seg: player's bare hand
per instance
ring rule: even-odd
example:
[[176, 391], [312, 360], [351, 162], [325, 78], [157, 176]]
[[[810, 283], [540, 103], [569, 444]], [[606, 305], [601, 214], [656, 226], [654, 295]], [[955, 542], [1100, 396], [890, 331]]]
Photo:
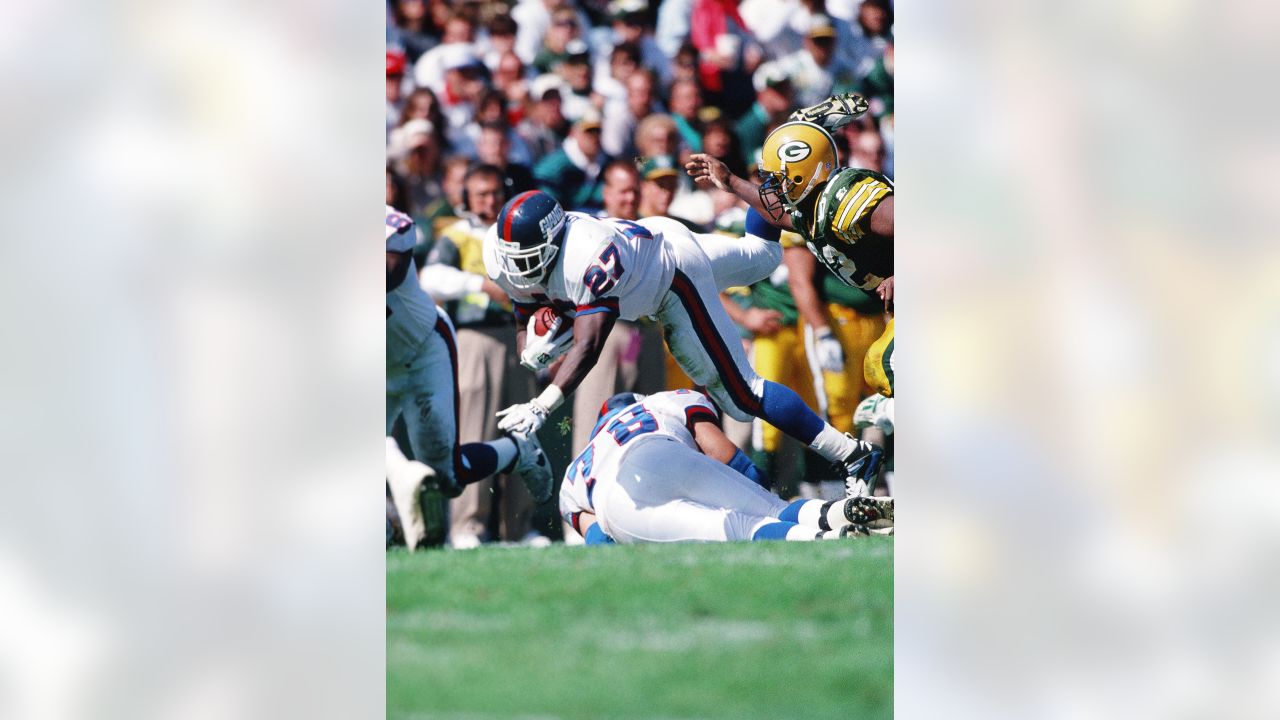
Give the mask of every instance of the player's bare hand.
[[703, 189], [714, 187], [732, 193], [731, 180], [731, 174], [726, 164], [710, 155], [700, 153], [695, 153], [691, 157], [684, 167], [697, 186]]
[[775, 310], [759, 308], [749, 308], [744, 311], [743, 326], [755, 336], [770, 336], [778, 332], [781, 328], [781, 313]]
[[894, 275], [882, 281], [876, 290], [877, 295], [884, 301], [886, 308], [892, 303], [894, 294]]

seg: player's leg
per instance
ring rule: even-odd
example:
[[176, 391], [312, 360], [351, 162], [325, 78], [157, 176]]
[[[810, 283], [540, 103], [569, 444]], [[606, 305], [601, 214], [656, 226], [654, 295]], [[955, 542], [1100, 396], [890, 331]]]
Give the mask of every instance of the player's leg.
[[879, 455], [872, 446], [839, 432], [815, 414], [792, 389], [759, 377], [752, 368], [737, 338], [737, 330], [720, 303], [705, 255], [688, 252], [677, 247], [678, 266], [673, 278], [672, 287], [659, 312], [672, 354], [694, 381], [708, 390], [726, 414], [743, 421], [758, 417], [774, 425], [830, 461], [840, 463], [852, 479], [867, 462], [878, 463]]
[[[602, 528], [619, 543], [708, 542], [759, 539], [814, 540], [820, 534], [813, 529], [778, 520], [776, 516], [786, 508], [785, 502], [765, 491], [733, 470], [675, 441], [654, 439], [628, 451], [612, 480], [597, 486], [595, 504]], [[681, 473], [672, 474], [673, 456], [677, 456]]]
[[847, 525], [862, 525], [874, 530], [894, 526], [894, 506], [892, 497], [880, 497], [856, 496], [833, 500], [803, 499], [792, 502], [777, 515], [779, 519], [826, 531], [837, 530]]
[[767, 277], [777, 269], [782, 259], [782, 248], [775, 238], [771, 241], [749, 233], [743, 237], [732, 237], [715, 233], [693, 233], [679, 222], [668, 218], [658, 217], [639, 220], [640, 224], [674, 242], [692, 242], [700, 246], [710, 262], [717, 289], [722, 291], [731, 287], [746, 287]]

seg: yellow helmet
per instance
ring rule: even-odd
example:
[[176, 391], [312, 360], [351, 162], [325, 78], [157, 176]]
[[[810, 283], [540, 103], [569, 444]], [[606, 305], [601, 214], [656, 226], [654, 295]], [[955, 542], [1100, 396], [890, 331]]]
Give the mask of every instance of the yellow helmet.
[[802, 121], [791, 121], [783, 124], [769, 134], [764, 143], [759, 164], [759, 172], [764, 181], [760, 188], [760, 195], [765, 207], [776, 220], [781, 218], [783, 207], [796, 212], [797, 205], [818, 186], [828, 180], [838, 164], [838, 156], [833, 138], [825, 129], [813, 123]]

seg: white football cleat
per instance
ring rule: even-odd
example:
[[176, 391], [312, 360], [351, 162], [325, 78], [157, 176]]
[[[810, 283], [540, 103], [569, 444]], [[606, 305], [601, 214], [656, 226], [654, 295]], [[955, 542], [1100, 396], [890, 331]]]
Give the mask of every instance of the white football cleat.
[[550, 463], [535, 433], [526, 435], [512, 432], [507, 434], [516, 444], [518, 453], [513, 471], [521, 476], [536, 503], [540, 504], [548, 500], [551, 496], [554, 481]]
[[848, 522], [855, 525], [862, 525], [872, 530], [892, 527], [894, 522], [894, 501], [892, 497], [855, 496], [844, 500], [843, 515]]
[[421, 503], [421, 492], [427, 482], [434, 482], [436, 473], [431, 468], [418, 461], [409, 461], [390, 468], [387, 474], [387, 482], [391, 490], [392, 499], [400, 519], [400, 523], [406, 546], [411, 551], [416, 550], [426, 536], [426, 526]]

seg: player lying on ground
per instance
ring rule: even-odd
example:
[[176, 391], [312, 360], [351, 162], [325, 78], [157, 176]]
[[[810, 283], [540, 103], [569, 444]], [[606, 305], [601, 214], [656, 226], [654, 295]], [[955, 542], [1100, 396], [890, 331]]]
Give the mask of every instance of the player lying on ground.
[[623, 393], [606, 400], [590, 441], [567, 470], [560, 492], [560, 514], [591, 544], [614, 541], [619, 543], [758, 540], [811, 540], [893, 532], [893, 498], [855, 496], [836, 501], [800, 500], [789, 503], [762, 488], [759, 472], [719, 428], [717, 411], [706, 396], [687, 389], [647, 396]]
[[573, 315], [573, 342], [549, 387], [537, 399], [502, 410], [499, 428], [530, 434], [575, 390], [596, 362], [615, 321], [657, 317], [672, 355], [692, 380], [705, 389], [731, 417], [746, 422], [759, 416], [843, 468], [849, 494], [866, 494], [867, 480], [878, 472], [882, 452], [877, 447], [843, 434], [817, 416], [792, 389], [761, 379], [751, 367], [735, 326], [719, 301], [719, 293], [728, 287], [749, 285], [771, 274], [783, 256], [778, 231], [754, 212], [748, 213], [746, 237], [732, 238], [710, 234], [695, 235], [677, 221], [659, 217], [633, 221], [594, 218], [583, 213], [565, 212], [548, 194], [531, 190], [507, 202], [484, 243], [486, 273], [511, 296], [517, 312], [517, 352], [523, 352], [526, 340], [525, 320], [542, 305]]
[[828, 131], [839, 128], [866, 112], [867, 102], [859, 96], [851, 94], [833, 97], [823, 103], [792, 113], [791, 120], [770, 133], [762, 147], [759, 172], [764, 182], [759, 185], [730, 173], [725, 163], [705, 154], [694, 154], [685, 168], [699, 186], [711, 185], [738, 196], [780, 228], [800, 233], [815, 256], [844, 283], [878, 293], [887, 302], [892, 299], [894, 216], [893, 182], [880, 173], [858, 168], [840, 168], [835, 142]]
[[408, 216], [386, 206], [386, 364], [386, 431], [389, 436], [397, 416], [404, 416], [412, 453], [418, 462], [397, 461], [400, 450], [388, 436], [388, 482], [401, 523], [407, 547], [415, 549], [426, 533], [419, 497], [425, 483], [434, 483], [446, 497], [458, 497], [463, 486], [499, 472], [519, 472], [537, 502], [549, 499], [553, 481], [549, 463], [536, 437], [517, 432], [492, 442], [459, 444], [457, 434], [457, 349], [452, 322], [419, 285], [412, 254], [416, 239], [413, 222]]

